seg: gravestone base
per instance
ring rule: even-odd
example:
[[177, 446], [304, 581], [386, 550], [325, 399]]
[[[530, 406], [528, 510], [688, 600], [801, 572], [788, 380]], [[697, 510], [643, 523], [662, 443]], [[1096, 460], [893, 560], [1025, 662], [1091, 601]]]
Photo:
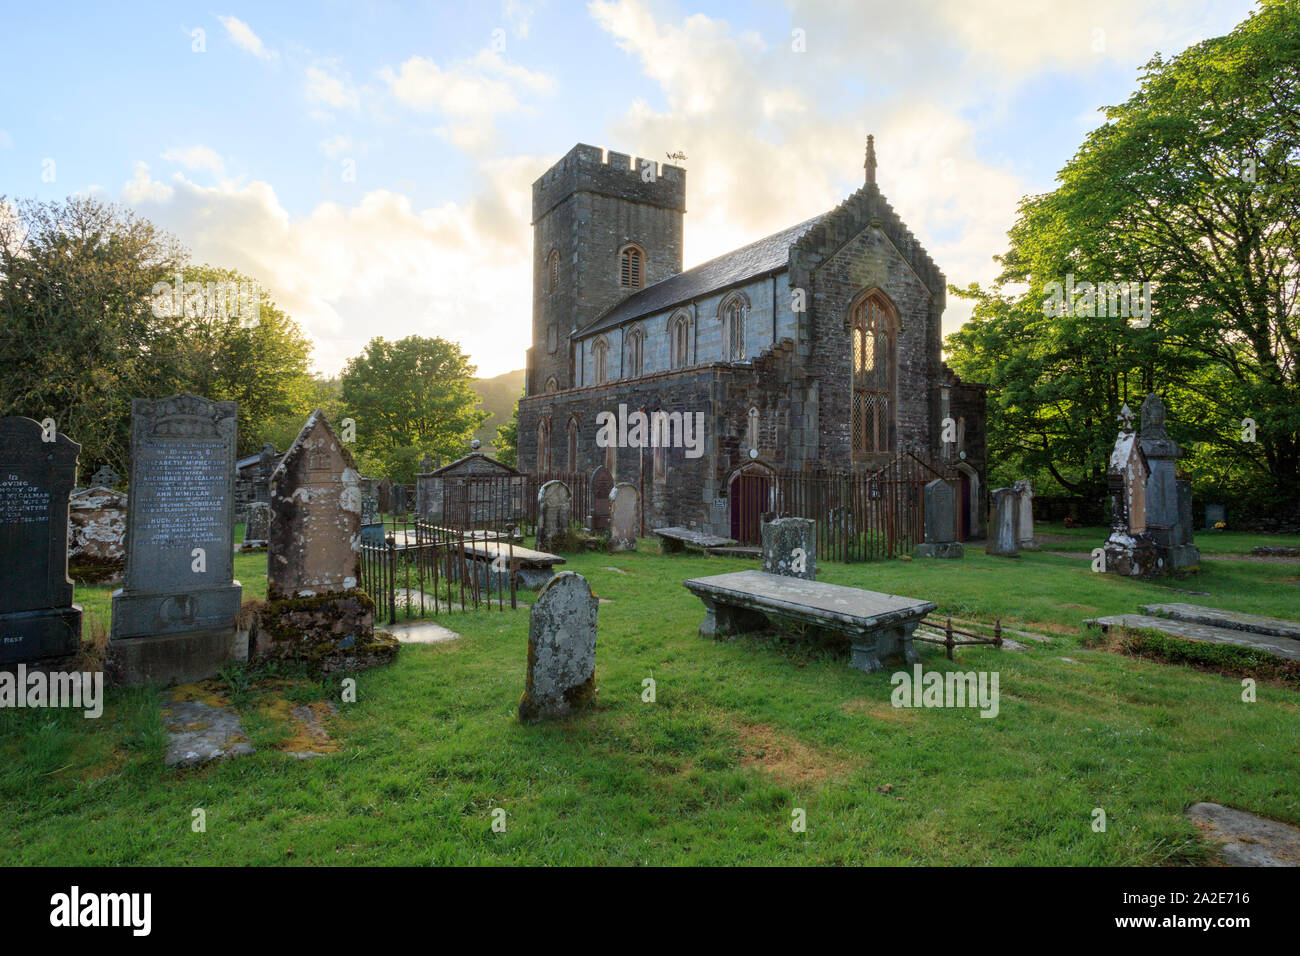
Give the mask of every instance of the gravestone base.
[[394, 636], [374, 629], [374, 602], [364, 591], [353, 590], [322, 595], [269, 601], [257, 610], [250, 646], [252, 657], [292, 661], [306, 664], [314, 673], [326, 674], [359, 670], [390, 662], [396, 655], [400, 644]]
[[80, 649], [82, 628], [82, 608], [74, 603], [71, 607], [41, 609], [0, 614], [0, 664], [51, 658], [61, 658], [76, 655]]
[[870, 634], [851, 641], [849, 666], [870, 673], [883, 669], [883, 659], [901, 653], [907, 663], [920, 663], [920, 657], [913, 644], [913, 635], [916, 625], [913, 621], [910, 625], [876, 630]]
[[964, 558], [964, 547], [961, 542], [936, 543], [926, 542], [918, 545], [918, 556], [943, 559], [959, 559]]
[[114, 685], [137, 685], [150, 684], [166, 686], [213, 678], [227, 663], [248, 659], [249, 632], [233, 625], [228, 626], [127, 638], [116, 638], [110, 641], [105, 671], [108, 680]]
[[1161, 550], [1150, 540], [1124, 535], [1118, 538], [1113, 536], [1107, 540], [1104, 546], [1105, 560], [1105, 571], [1123, 576], [1133, 576], [1146, 577], [1167, 573], [1168, 569], [1161, 555]]
[[1188, 570], [1199, 564], [1201, 555], [1198, 548], [1194, 545], [1178, 545], [1163, 549], [1166, 568], [1170, 571]]
[[706, 609], [705, 618], [699, 628], [699, 634], [704, 637], [715, 639], [729, 638], [736, 635], [761, 629], [769, 625], [766, 615], [760, 611], [719, 603], [701, 595], [701, 599]]
[[234, 626], [240, 613], [243, 588], [237, 580], [227, 585], [184, 592], [155, 592], [120, 589], [112, 593], [112, 614], [111, 635], [112, 641]]

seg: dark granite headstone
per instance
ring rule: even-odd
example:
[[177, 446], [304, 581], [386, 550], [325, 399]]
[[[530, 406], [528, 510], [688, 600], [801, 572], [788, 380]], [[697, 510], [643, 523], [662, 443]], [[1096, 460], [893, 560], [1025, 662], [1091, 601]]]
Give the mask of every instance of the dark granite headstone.
[[381, 513], [386, 514], [390, 513], [391, 490], [393, 486], [392, 480], [386, 477], [377, 484], [377, 497], [379, 509]]
[[1207, 504], [1205, 507], [1205, 530], [1210, 531], [1215, 530], [1215, 525], [1221, 522], [1226, 524], [1226, 506], [1219, 504]]
[[47, 443], [41, 423], [24, 417], [0, 418], [0, 664], [59, 657], [78, 652], [81, 635], [81, 608], [72, 603], [73, 585], [67, 574], [68, 519], [69, 495], [75, 483], [79, 445], [60, 433]]
[[918, 546], [918, 555], [924, 557], [949, 558], [963, 558], [964, 548], [961, 543], [956, 541], [957, 529], [956, 494], [951, 484], [943, 479], [934, 479], [924, 487], [924, 527], [925, 541]]
[[182, 394], [159, 400], [134, 399], [132, 403], [130, 496], [128, 502], [127, 557], [123, 588], [113, 594], [112, 639], [116, 640], [233, 626], [241, 605], [241, 585], [233, 579], [233, 541], [234, 471], [237, 417], [235, 402], [214, 402], [196, 395]]
[[610, 504], [609, 496], [614, 486], [614, 480], [609, 470], [602, 465], [593, 470], [590, 481], [590, 488], [592, 511], [588, 518], [590, 528], [593, 533], [602, 533], [608, 529], [609, 525]]

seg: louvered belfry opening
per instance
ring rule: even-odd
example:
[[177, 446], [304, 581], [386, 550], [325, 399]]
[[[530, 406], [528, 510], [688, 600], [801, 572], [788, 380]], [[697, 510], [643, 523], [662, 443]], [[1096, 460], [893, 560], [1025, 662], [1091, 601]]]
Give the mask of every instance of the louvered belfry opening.
[[635, 247], [625, 247], [621, 253], [620, 280], [620, 285], [624, 288], [636, 290], [641, 288], [643, 284], [643, 264], [641, 250]]
[[884, 297], [878, 293], [872, 293], [863, 299], [852, 312], [853, 373], [852, 378], [852, 443], [854, 457], [860, 457], [890, 450], [895, 368], [895, 336], [896, 324], [893, 311]]

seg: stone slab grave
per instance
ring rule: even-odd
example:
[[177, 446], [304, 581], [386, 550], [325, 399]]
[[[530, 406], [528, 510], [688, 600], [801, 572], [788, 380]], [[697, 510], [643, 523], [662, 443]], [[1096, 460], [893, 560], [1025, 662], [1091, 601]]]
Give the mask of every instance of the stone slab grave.
[[619, 482], [609, 493], [609, 551], [615, 552], [635, 550], [640, 527], [641, 513], [640, 494], [635, 485], [625, 482]]
[[223, 757], [248, 755], [256, 752], [244, 731], [238, 712], [227, 703], [212, 700], [194, 699], [188, 692], [191, 687], [175, 688], [165, 701], [162, 711], [168, 742], [164, 762], [167, 767], [185, 767], [198, 765]]
[[242, 594], [241, 584], [233, 579], [233, 515], [237, 410], [235, 402], [215, 402], [189, 393], [156, 400], [132, 400], [126, 564], [122, 588], [113, 593], [109, 672], [120, 682], [169, 684], [210, 678], [227, 662], [246, 658], [246, 633], [237, 626]]
[[572, 516], [572, 496], [569, 488], [563, 481], [551, 480], [543, 484], [538, 491], [538, 513], [536, 543], [539, 551], [549, 551], [558, 549], [566, 543], [569, 535]]
[[1300, 867], [1300, 829], [1244, 811], [1209, 802], [1193, 804], [1186, 812], [1186, 816], [1217, 846], [1222, 862], [1230, 866], [1269, 867]]
[[518, 546], [511, 547], [509, 543], [491, 540], [483, 541], [466, 542], [465, 551], [467, 555], [486, 564], [489, 568], [507, 566], [512, 560], [516, 569], [516, 581], [519, 586], [531, 589], [540, 588], [554, 576], [554, 566], [566, 563], [566, 559], [558, 555]]
[[126, 494], [106, 487], [96, 485], [91, 487], [73, 491], [69, 499], [69, 531], [68, 554], [69, 562], [81, 569], [92, 567], [119, 568], [124, 565], [126, 553], [126, 536], [128, 503]]
[[244, 537], [239, 549], [242, 552], [258, 551], [265, 550], [268, 542], [271, 511], [269, 502], [252, 502], [247, 507]]
[[958, 522], [956, 493], [950, 483], [942, 479], [935, 479], [924, 487], [924, 527], [925, 541], [918, 546], [918, 556], [946, 559], [959, 559], [964, 557], [964, 547], [957, 539]]
[[1005, 487], [993, 490], [994, 516], [986, 550], [986, 554], [1011, 557], [1019, 557], [1019, 533], [1018, 528], [1019, 506], [1019, 496], [1013, 488]]
[[767, 615], [846, 635], [851, 647], [849, 666], [869, 672], [882, 669], [882, 658], [901, 652], [909, 662], [920, 661], [911, 639], [914, 631], [923, 618], [937, 607], [928, 601], [755, 571], [744, 571], [687, 580], [682, 585], [703, 600], [707, 614], [699, 629], [703, 637], [727, 636], [764, 627]]
[[762, 552], [761, 570], [766, 573], [785, 575], [808, 580], [816, 580], [816, 524], [812, 519], [788, 517], [764, 522], [761, 528]]
[[735, 546], [739, 543], [734, 539], [681, 527], [654, 528], [651, 533], [661, 539], [661, 550], [665, 553], [678, 553], [686, 549], [700, 551], [705, 551], [709, 549]]
[[1085, 624], [1098, 627], [1107, 632], [1112, 627], [1155, 630], [1181, 639], [1242, 647], [1260, 651], [1283, 659], [1300, 661], [1300, 641], [1287, 637], [1263, 634], [1226, 627], [1219, 627], [1166, 617], [1141, 614], [1123, 614], [1085, 620]]
[[518, 706], [518, 719], [525, 724], [562, 716], [593, 706], [596, 699], [595, 658], [597, 639], [598, 602], [585, 578], [578, 574], [565, 571], [554, 576], [542, 589], [530, 610], [526, 688]]
[[271, 478], [271, 518], [268, 549], [268, 601], [258, 610], [252, 650], [255, 656], [306, 662], [318, 674], [357, 669], [391, 660], [400, 646], [394, 637], [374, 630], [374, 601], [357, 587], [360, 567], [360, 478], [351, 456], [320, 409], [313, 411]]
[[1300, 622], [1182, 603], [1167, 603], [1140, 606], [1140, 611], [1144, 614], [1265, 635], [1284, 637], [1300, 641]]
[[77, 654], [81, 645], [82, 609], [73, 602], [73, 584], [67, 574], [69, 496], [75, 482], [77, 459], [81, 445], [25, 416], [0, 418], [0, 664], [45, 660], [58, 661]]

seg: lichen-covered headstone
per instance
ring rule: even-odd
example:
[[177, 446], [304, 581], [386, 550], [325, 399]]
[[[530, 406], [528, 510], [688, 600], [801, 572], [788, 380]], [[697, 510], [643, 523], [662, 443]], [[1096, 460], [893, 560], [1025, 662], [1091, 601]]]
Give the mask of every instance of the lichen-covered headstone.
[[1150, 470], [1138, 437], [1133, 428], [1133, 413], [1125, 403], [1118, 417], [1120, 428], [1107, 468], [1108, 487], [1112, 500], [1110, 533], [1103, 547], [1106, 572], [1124, 575], [1150, 575], [1160, 571], [1163, 560], [1146, 526], [1146, 488]]
[[1019, 497], [1014, 488], [1005, 487], [993, 490], [994, 517], [986, 552], [992, 555], [1015, 557], [1019, 556], [1018, 543], [1018, 531]]
[[762, 548], [762, 571], [810, 580], [816, 579], [816, 525], [812, 519], [789, 517], [775, 519], [764, 523], [761, 530]]
[[564, 715], [592, 706], [596, 697], [595, 672], [598, 602], [585, 578], [573, 572], [560, 572], [543, 587], [529, 613], [528, 666], [526, 688], [518, 708], [519, 721], [528, 723]]
[[72, 603], [73, 585], [67, 574], [68, 498], [76, 479], [76, 462], [81, 445], [41, 423], [24, 417], [0, 418], [0, 664], [74, 655], [80, 647], [82, 608]]
[[568, 487], [563, 481], [551, 480], [542, 485], [538, 493], [537, 550], [548, 551], [565, 548], [572, 518], [572, 497]]
[[610, 534], [609, 543], [609, 551], [614, 552], [636, 550], [640, 519], [640, 494], [636, 486], [630, 483], [623, 482], [617, 484], [609, 493]]
[[265, 548], [268, 542], [271, 511], [269, 503], [260, 501], [250, 503], [247, 508], [244, 537], [241, 546], [241, 550], [248, 551]]
[[69, 561], [79, 566], [114, 567], [122, 565], [125, 560], [125, 544], [128, 503], [126, 494], [97, 484], [91, 487], [74, 491], [69, 498], [69, 536], [68, 553]]

